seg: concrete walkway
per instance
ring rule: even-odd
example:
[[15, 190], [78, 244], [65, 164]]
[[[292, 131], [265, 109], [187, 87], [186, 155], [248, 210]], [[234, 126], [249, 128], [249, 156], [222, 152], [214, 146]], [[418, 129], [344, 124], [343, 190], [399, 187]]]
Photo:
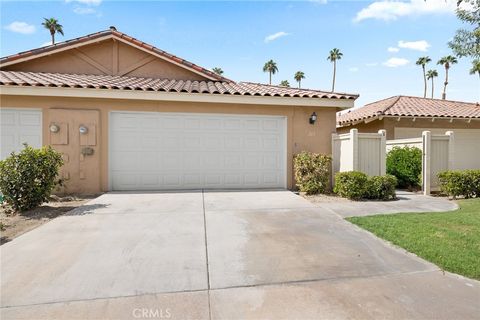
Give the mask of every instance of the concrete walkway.
[[331, 210], [343, 217], [359, 216], [363, 216], [379, 214], [387, 214], [403, 212], [439, 212], [450, 211], [458, 209], [458, 206], [455, 202], [442, 197], [425, 196], [421, 194], [404, 191], [397, 191], [397, 200], [391, 201], [348, 201], [350, 200], [340, 198], [335, 201], [320, 201], [314, 203], [319, 207]]
[[415, 318], [420, 319], [479, 319], [480, 282], [442, 272], [435, 266], [388, 244], [350, 224], [328, 209], [318, 207], [288, 191], [254, 192], [198, 192], [179, 193], [109, 193], [0, 247], [1, 259], [1, 319], [136, 319], [140, 318], [175, 319], [385, 319]]

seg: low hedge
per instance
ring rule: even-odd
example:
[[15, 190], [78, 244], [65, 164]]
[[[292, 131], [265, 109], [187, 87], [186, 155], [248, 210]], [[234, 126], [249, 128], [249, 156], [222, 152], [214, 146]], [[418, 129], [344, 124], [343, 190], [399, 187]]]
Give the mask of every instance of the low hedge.
[[397, 184], [397, 180], [395, 176], [388, 174], [384, 176], [375, 176], [369, 177], [367, 185], [367, 198], [369, 199], [388, 200], [392, 200], [396, 198], [395, 188]]
[[25, 211], [36, 207], [46, 201], [47, 201], [53, 189], [59, 182], [58, 177], [59, 169], [63, 164], [62, 155], [49, 146], [45, 146], [39, 149], [35, 149], [25, 144], [25, 148], [18, 153], [13, 153], [8, 157], [0, 162], [0, 190], [4, 197], [4, 201], [17, 211]]
[[331, 156], [313, 153], [303, 151], [294, 157], [294, 168], [296, 184], [300, 191], [309, 194], [325, 193], [330, 186], [330, 180]]
[[356, 171], [351, 171], [347, 172], [340, 172], [335, 175], [335, 183], [334, 192], [343, 197], [353, 200], [369, 199], [384, 200], [390, 200], [396, 198], [395, 188], [397, 183], [397, 179], [391, 175], [369, 177], [364, 173]]
[[368, 176], [362, 172], [354, 171], [347, 172], [340, 172], [335, 175], [335, 181], [334, 192], [343, 197], [354, 200], [359, 200], [366, 197], [367, 191], [367, 186]]
[[438, 176], [441, 192], [445, 194], [454, 198], [461, 196], [467, 198], [476, 197], [480, 197], [480, 170], [453, 170], [449, 171], [440, 172], [437, 176]]

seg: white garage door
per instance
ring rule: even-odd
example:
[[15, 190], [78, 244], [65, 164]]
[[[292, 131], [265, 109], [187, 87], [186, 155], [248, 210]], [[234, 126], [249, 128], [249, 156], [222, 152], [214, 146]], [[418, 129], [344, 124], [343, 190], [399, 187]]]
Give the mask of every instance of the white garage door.
[[395, 139], [399, 139], [421, 137], [422, 132], [427, 130], [432, 132], [432, 134], [445, 134], [446, 131], [454, 131], [454, 169], [460, 170], [469, 169], [480, 169], [480, 129], [450, 129], [436, 128], [432, 129], [412, 128], [400, 128], [395, 128]]
[[31, 146], [37, 148], [42, 147], [42, 114], [41, 110], [31, 109], [20, 109], [0, 108], [1, 134], [1, 143], [0, 147], [1, 151], [1, 159], [5, 159], [13, 151], [19, 152], [23, 148], [23, 143], [27, 143]]
[[188, 114], [144, 112], [140, 113], [128, 112], [111, 112], [110, 117], [110, 187], [114, 190], [153, 190], [215, 188], [286, 188], [286, 117], [209, 114]]

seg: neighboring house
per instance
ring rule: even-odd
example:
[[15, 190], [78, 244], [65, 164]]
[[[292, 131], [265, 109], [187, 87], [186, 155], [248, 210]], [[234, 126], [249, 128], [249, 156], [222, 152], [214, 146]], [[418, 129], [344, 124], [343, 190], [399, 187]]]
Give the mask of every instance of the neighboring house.
[[353, 128], [357, 128], [359, 132], [376, 132], [381, 129], [386, 129], [388, 140], [421, 137], [423, 131], [429, 130], [434, 134], [443, 134], [447, 131], [454, 131], [454, 152], [463, 156], [457, 157], [454, 163], [456, 169], [480, 168], [480, 104], [472, 103], [404, 96], [395, 96], [366, 105], [337, 115], [337, 133], [345, 133]]
[[[304, 150], [331, 154], [331, 135], [335, 130], [336, 111], [353, 107], [357, 95], [289, 88], [244, 82], [237, 83], [122, 33], [112, 27], [108, 30], [53, 45], [5, 57], [0, 59], [1, 145], [1, 158], [6, 157], [11, 151], [21, 149], [23, 141], [33, 146], [50, 145], [63, 153], [65, 162], [61, 175], [68, 179], [66, 192], [91, 193], [110, 190], [144, 190], [218, 188], [291, 188], [293, 183], [292, 161], [294, 154]], [[311, 125], [310, 117], [315, 113], [318, 119]]]

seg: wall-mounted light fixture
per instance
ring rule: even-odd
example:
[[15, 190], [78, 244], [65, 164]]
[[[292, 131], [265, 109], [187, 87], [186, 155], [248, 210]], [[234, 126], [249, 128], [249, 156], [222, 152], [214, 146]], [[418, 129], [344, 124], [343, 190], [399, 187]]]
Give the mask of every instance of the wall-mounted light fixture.
[[310, 117], [309, 119], [309, 123], [313, 125], [316, 121], [317, 120], [317, 116], [315, 112], [313, 112]]
[[79, 128], [80, 135], [81, 134], [87, 134], [88, 132], [88, 128], [85, 126], [81, 125]]
[[56, 124], [55, 125], [54, 123], [50, 125], [49, 128], [50, 132], [54, 133], [58, 133], [60, 131], [60, 127]]

